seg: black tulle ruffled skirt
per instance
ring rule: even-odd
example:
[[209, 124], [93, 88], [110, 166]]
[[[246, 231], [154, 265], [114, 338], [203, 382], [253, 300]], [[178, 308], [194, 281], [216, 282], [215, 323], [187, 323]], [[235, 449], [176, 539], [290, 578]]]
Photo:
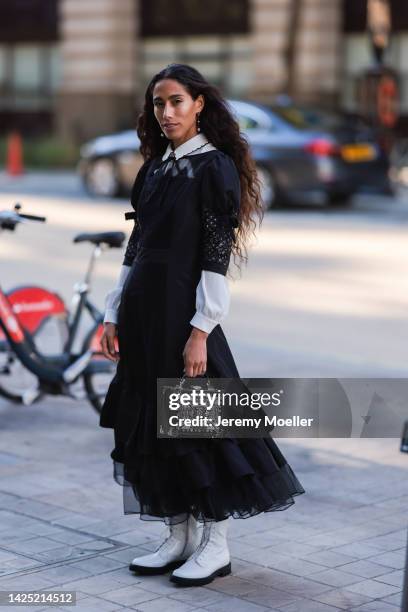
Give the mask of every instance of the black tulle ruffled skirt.
[[161, 520], [171, 524], [186, 521], [190, 513], [201, 522], [222, 520], [230, 516], [234, 518], [248, 518], [263, 512], [282, 511], [294, 504], [294, 497], [305, 492], [291, 468], [285, 461], [272, 439], [208, 439], [208, 445], [179, 454], [153, 456], [149, 455], [139, 455], [134, 468], [114, 459], [114, 480], [123, 487], [124, 514], [139, 514], [142, 520]]

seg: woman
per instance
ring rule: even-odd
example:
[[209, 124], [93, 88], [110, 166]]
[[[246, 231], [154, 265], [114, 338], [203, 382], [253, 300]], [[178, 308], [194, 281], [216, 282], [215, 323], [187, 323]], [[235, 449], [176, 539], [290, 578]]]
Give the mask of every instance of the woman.
[[[171, 64], [154, 76], [147, 88], [143, 113], [139, 117], [138, 130], [144, 162], [136, 178], [131, 195], [135, 224], [127, 246], [117, 288], [108, 294], [102, 348], [107, 357], [118, 362], [116, 374], [110, 385], [101, 414], [100, 426], [114, 428], [115, 446], [112, 454], [115, 480], [123, 486], [125, 514], [136, 513], [144, 520], [163, 520], [169, 527], [169, 535], [155, 552], [135, 558], [130, 565], [130, 570], [145, 574], [162, 573], [174, 568], [171, 580], [182, 585], [202, 585], [231, 572], [230, 556], [226, 536], [230, 517], [245, 518], [264, 512], [285, 509], [294, 503], [293, 496], [301, 494], [304, 490], [272, 439], [173, 439], [156, 437], [156, 378], [195, 377], [206, 373], [208, 377], [238, 378], [239, 374], [220, 324], [228, 312], [229, 294], [226, 277], [231, 255], [246, 262], [245, 240], [262, 215], [258, 181], [247, 143], [240, 135], [239, 127], [217, 88], [208, 83], [197, 70], [187, 65]], [[115, 335], [118, 339], [119, 355], [115, 352]]]

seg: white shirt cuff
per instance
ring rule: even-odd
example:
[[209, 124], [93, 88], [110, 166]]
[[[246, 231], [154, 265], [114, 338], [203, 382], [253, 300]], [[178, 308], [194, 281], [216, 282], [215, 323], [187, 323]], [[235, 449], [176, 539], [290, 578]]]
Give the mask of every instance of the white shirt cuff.
[[112, 323], [117, 324], [117, 310], [115, 309], [106, 309], [104, 318], [103, 323]]
[[117, 314], [120, 302], [123, 287], [125, 283], [127, 277], [130, 270], [130, 266], [122, 265], [120, 271], [118, 281], [116, 287], [106, 295], [105, 302], [105, 310], [104, 323], [111, 322], [117, 324]]
[[202, 270], [201, 277], [196, 292], [196, 312], [189, 324], [208, 333], [209, 333], [224, 319], [228, 313], [230, 302], [230, 297], [228, 283], [226, 276], [212, 271]]

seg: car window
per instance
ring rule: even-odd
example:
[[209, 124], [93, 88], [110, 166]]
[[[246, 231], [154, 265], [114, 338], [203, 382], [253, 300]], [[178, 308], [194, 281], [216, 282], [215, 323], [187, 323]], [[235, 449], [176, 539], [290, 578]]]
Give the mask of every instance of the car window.
[[259, 128], [259, 125], [257, 121], [256, 121], [252, 118], [239, 113], [237, 116], [240, 129], [247, 130], [255, 129]]
[[317, 130], [315, 129], [330, 130], [340, 128], [349, 125], [355, 124], [358, 122], [340, 113], [331, 112], [324, 109], [300, 107], [288, 105], [289, 106], [275, 106], [271, 107], [274, 113], [295, 128], [302, 130]]
[[304, 129], [311, 129], [310, 117], [308, 121], [303, 111], [299, 108], [292, 106], [288, 106], [286, 107], [272, 107], [273, 112], [277, 115], [287, 123], [296, 128], [301, 130]]
[[312, 109], [303, 109], [303, 115], [307, 124], [312, 128], [318, 128], [329, 129], [336, 128], [342, 126], [345, 122], [344, 117], [338, 114], [332, 113], [328, 111], [319, 109], [318, 110]]

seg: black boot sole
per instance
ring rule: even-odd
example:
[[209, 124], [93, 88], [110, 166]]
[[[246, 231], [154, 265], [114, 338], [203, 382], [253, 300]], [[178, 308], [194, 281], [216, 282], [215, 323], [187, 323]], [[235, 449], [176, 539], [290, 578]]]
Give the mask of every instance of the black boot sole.
[[175, 576], [170, 576], [170, 581], [171, 581], [182, 586], [200, 586], [211, 582], [218, 576], [225, 576], [231, 574], [231, 564], [230, 562], [223, 567], [216, 570], [208, 576], [201, 578], [187, 578]]
[[169, 571], [177, 568], [184, 564], [186, 560], [180, 560], [174, 561], [169, 563], [164, 566], [158, 567], [148, 567], [140, 565], [134, 564], [129, 564], [129, 570], [132, 572], [136, 572], [143, 575], [156, 575], [163, 574]]

